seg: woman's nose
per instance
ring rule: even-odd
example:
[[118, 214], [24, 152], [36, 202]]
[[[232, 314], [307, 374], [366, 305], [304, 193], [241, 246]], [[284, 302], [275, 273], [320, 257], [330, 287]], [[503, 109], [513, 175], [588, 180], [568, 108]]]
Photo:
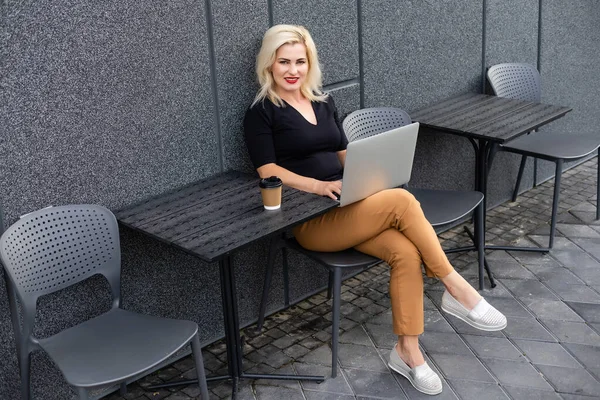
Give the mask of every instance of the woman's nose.
[[295, 74], [297, 71], [297, 66], [294, 64], [292, 64], [289, 69], [291, 74]]

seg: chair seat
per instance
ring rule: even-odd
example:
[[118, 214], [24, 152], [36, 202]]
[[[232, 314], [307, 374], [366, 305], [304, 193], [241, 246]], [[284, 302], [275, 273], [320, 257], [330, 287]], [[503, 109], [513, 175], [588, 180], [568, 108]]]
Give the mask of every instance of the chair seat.
[[45, 339], [40, 339], [40, 345], [50, 356], [62, 372], [67, 382], [78, 387], [90, 387], [118, 382], [147, 370], [165, 360], [189, 342], [196, 333], [198, 328], [196, 322], [176, 320], [139, 314], [120, 309], [112, 309], [111, 311]]
[[[426, 217], [429, 222], [434, 226], [438, 226], [450, 223], [456, 221], [472, 212], [481, 202], [484, 197], [482, 193], [474, 191], [469, 192], [441, 190], [408, 188], [407, 190], [413, 194], [420, 203]], [[329, 268], [343, 268], [368, 267], [381, 262], [381, 260], [358, 251], [352, 248], [335, 252], [318, 252], [305, 249], [297, 242], [295, 238], [286, 239], [287, 246], [305, 255]]]
[[600, 134], [595, 133], [571, 135], [558, 132], [552, 132], [540, 131], [524, 135], [503, 145], [504, 149], [512, 152], [523, 153], [531, 156], [553, 160], [558, 159], [568, 160], [581, 158], [591, 153], [600, 146]]
[[297, 242], [295, 238], [286, 239], [287, 247], [291, 248], [305, 255], [329, 268], [349, 268], [368, 267], [381, 262], [381, 260], [358, 251], [352, 248], [335, 252], [322, 252], [312, 251], [305, 249]]
[[481, 192], [473, 191], [454, 191], [444, 190], [422, 189], [408, 188], [407, 190], [414, 195], [420, 204], [425, 216], [432, 226], [444, 225], [458, 220], [473, 211], [482, 201], [484, 196]]

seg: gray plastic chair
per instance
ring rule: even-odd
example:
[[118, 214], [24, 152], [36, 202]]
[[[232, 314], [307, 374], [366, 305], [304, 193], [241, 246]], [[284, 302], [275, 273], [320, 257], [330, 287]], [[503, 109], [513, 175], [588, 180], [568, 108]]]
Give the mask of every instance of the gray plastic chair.
[[[191, 342], [202, 398], [209, 399], [196, 323], [189, 321], [160, 318], [127, 311], [120, 308], [120, 249], [118, 225], [114, 215], [106, 208], [94, 205], [71, 205], [43, 209], [24, 216], [7, 230], [0, 239], [0, 254], [6, 272], [12, 321], [16, 339], [21, 381], [22, 400], [30, 400], [30, 356], [33, 351], [44, 350], [58, 367], [69, 384], [77, 388], [80, 398], [88, 399], [88, 390], [102, 386], [119, 384], [123, 394], [126, 380], [133, 378], [166, 360]], [[73, 285], [98, 273], [108, 280], [112, 294], [112, 306], [110, 311], [46, 338], [35, 338], [33, 332], [38, 298]], [[20, 303], [22, 324], [20, 324], [15, 295]]]
[[[541, 132], [530, 133], [500, 146], [499, 150], [505, 151], [522, 155], [521, 162], [512, 198], [514, 202], [517, 198], [526, 161], [529, 156], [555, 162], [555, 178], [549, 242], [549, 248], [553, 247], [562, 171], [564, 161], [572, 161], [585, 157], [600, 147], [600, 133], [590, 133], [570, 135], [561, 132], [553, 132], [545, 129]], [[534, 102], [540, 102], [541, 96], [541, 80], [539, 72], [532, 65], [519, 63], [505, 63], [492, 66], [488, 69], [487, 76], [493, 91], [498, 96], [518, 100]], [[597, 197], [600, 198], [600, 173], [597, 178]], [[597, 204], [596, 219], [600, 219], [600, 210]], [[598, 171], [600, 172], [600, 163], [598, 163]]]
[[[332, 378], [337, 376], [337, 364], [342, 275], [342, 270], [354, 268], [368, 268], [383, 261], [353, 249], [336, 252], [319, 252], [306, 250], [293, 238], [275, 238], [270, 246], [257, 327], [260, 331], [263, 326], [274, 264], [277, 251], [281, 248], [283, 255], [284, 298], [285, 306], [289, 305], [287, 262], [287, 247], [307, 256], [329, 270], [329, 286], [328, 297], [333, 296], [332, 313]], [[434, 227], [449, 224], [462, 218], [477, 208], [479, 218], [474, 241], [475, 247], [478, 251], [480, 282], [480, 288], [483, 289], [484, 249], [484, 241], [482, 223], [482, 206], [483, 194], [475, 191], [466, 192], [407, 188], [419, 201], [427, 219]], [[343, 122], [343, 128], [350, 142], [391, 130], [412, 123], [411, 119], [407, 113], [402, 110], [393, 108], [369, 108], [355, 111], [347, 116]], [[496, 286], [490, 271], [486, 264], [486, 267], [491, 285]], [[447, 250], [447, 252], [472, 250], [473, 247]]]

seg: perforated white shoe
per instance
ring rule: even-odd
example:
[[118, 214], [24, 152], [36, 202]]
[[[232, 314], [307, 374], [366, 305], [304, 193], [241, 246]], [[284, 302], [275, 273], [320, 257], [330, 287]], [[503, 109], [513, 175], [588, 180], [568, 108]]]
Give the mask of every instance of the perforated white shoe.
[[460, 319], [470, 325], [478, 329], [486, 331], [498, 331], [507, 327], [507, 320], [505, 316], [491, 305], [482, 297], [472, 310], [469, 310], [453, 297], [448, 291], [444, 291], [442, 298], [442, 303], [441, 307], [443, 311]]
[[412, 385], [420, 392], [430, 395], [436, 395], [442, 392], [442, 382], [438, 375], [430, 368], [426, 362], [411, 369], [398, 355], [394, 346], [390, 354], [389, 367], [396, 372], [407, 378]]

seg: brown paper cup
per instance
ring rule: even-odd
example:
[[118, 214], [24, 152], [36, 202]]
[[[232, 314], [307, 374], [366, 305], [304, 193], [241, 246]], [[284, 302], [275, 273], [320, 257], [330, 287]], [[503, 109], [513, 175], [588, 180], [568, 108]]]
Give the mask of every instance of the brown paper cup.
[[278, 210], [281, 206], [281, 202], [282, 186], [274, 188], [260, 188], [264, 207], [267, 210]]
[[261, 192], [264, 208], [267, 210], [276, 210], [281, 207], [282, 193], [282, 182], [280, 178], [276, 176], [272, 176], [260, 180], [259, 185]]

